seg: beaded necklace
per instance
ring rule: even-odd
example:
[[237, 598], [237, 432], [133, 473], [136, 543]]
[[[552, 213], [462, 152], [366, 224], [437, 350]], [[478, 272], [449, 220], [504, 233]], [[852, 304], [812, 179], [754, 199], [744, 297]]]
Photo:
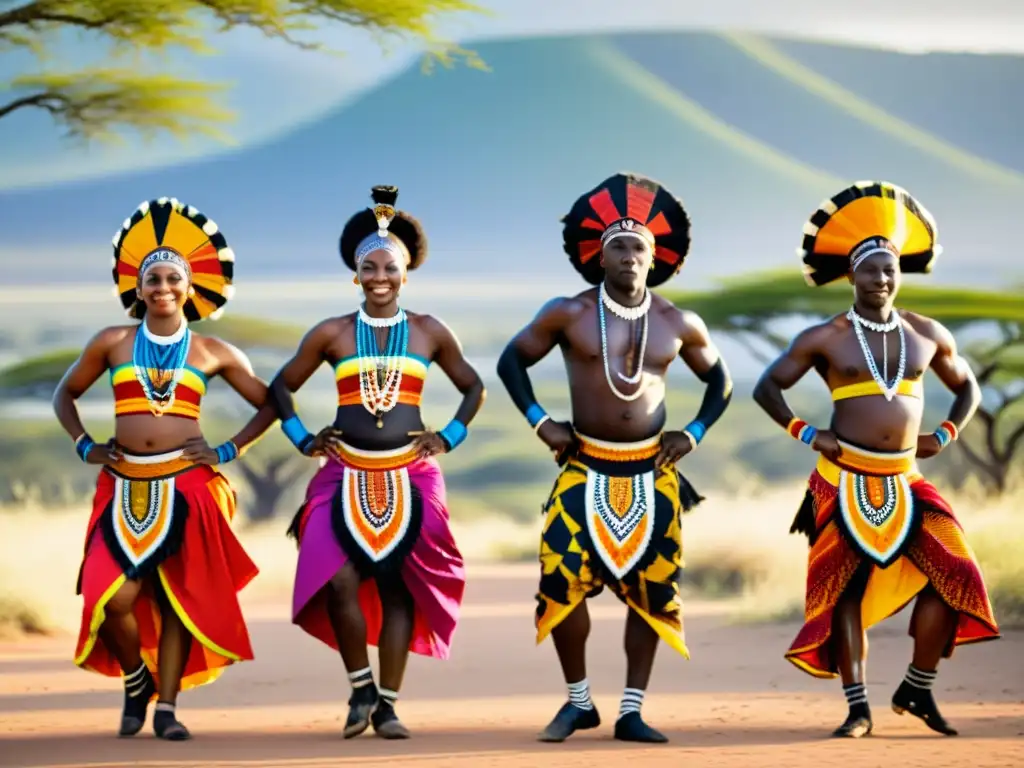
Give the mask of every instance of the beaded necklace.
[[[376, 417], [377, 429], [383, 428], [383, 415], [393, 409], [398, 402], [402, 377], [402, 363], [407, 354], [409, 335], [407, 316], [402, 308], [391, 318], [372, 318], [360, 307], [356, 320], [356, 348], [360, 372], [360, 396], [364, 408]], [[384, 327], [389, 330], [384, 351], [380, 349], [374, 328]]]
[[173, 334], [165, 337], [154, 334], [143, 320], [135, 335], [132, 362], [135, 376], [142, 387], [151, 412], [156, 417], [162, 416], [174, 403], [176, 388], [184, 373], [192, 335], [186, 321], [182, 319], [179, 329]]
[[[894, 309], [888, 323], [878, 323], [862, 318], [852, 306], [846, 317], [851, 321], [858, 341], [873, 378], [878, 385], [887, 401], [892, 401], [904, 376], [906, 364], [906, 345], [903, 325], [897, 313]], [[900, 342], [898, 369], [895, 377], [890, 384], [888, 373], [887, 333], [897, 329]], [[867, 341], [863, 328], [881, 333], [883, 342], [883, 371], [881, 375]]]
[[598, 310], [604, 372], [608, 386], [616, 397], [627, 402], [638, 399], [645, 391], [645, 387], [638, 388], [636, 392], [626, 395], [618, 390], [611, 377], [607, 337], [607, 325], [605, 313], [606, 306], [616, 315], [628, 320], [642, 319], [641, 339], [636, 370], [633, 376], [626, 377], [622, 372], [617, 372], [618, 377], [628, 384], [635, 384], [641, 382], [648, 332], [648, 322], [651, 299], [650, 291], [646, 291], [644, 301], [637, 307], [626, 307], [615, 302], [607, 293], [603, 282], [600, 288], [600, 300], [598, 304]]

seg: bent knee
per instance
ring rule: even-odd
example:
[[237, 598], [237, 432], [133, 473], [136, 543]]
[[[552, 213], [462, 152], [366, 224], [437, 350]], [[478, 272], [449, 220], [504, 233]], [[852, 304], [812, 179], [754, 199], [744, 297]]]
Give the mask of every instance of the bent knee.
[[105, 606], [105, 610], [108, 615], [126, 615], [132, 611], [140, 593], [142, 585], [140, 581], [129, 580], [124, 583], [110, 599]]

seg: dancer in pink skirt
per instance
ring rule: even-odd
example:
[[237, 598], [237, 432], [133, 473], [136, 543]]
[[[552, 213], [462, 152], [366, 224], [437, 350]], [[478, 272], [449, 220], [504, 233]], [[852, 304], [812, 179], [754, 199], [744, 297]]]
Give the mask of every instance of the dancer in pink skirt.
[[[293, 598], [293, 623], [340, 652], [352, 686], [344, 737], [358, 736], [371, 724], [383, 738], [407, 738], [409, 733], [394, 711], [409, 652], [447, 660], [465, 587], [463, 560], [450, 531], [443, 476], [435, 456], [453, 450], [467, 438], [467, 426], [481, 406], [486, 391], [451, 330], [432, 316], [407, 312], [397, 302], [408, 272], [422, 264], [427, 252], [425, 235], [416, 219], [394, 207], [398, 190], [393, 187], [373, 188], [374, 207], [359, 212], [347, 222], [340, 239], [341, 258], [355, 273], [354, 282], [362, 287], [365, 299], [357, 312], [325, 320], [308, 332], [295, 355], [276, 376], [270, 387], [285, 433], [304, 455], [326, 457], [325, 463], [310, 483], [305, 500], [289, 531], [300, 544]], [[334, 424], [313, 435], [298, 421], [291, 396], [326, 361], [334, 370], [339, 403]], [[428, 367], [435, 362], [465, 397], [452, 421], [437, 433], [422, 424], [420, 402]], [[380, 687], [375, 683], [368, 659], [368, 643], [379, 647]]]

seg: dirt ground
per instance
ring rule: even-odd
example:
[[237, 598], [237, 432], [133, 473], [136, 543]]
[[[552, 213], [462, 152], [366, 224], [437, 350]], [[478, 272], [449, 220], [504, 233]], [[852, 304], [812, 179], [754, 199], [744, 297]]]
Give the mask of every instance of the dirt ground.
[[1020, 661], [1024, 651], [1024, 633], [1008, 632], [1001, 641], [962, 649], [941, 668], [936, 691], [945, 714], [962, 732], [956, 739], [934, 735], [914, 718], [894, 715], [887, 703], [909, 660], [906, 613], [873, 631], [868, 689], [876, 717], [876, 735], [855, 742], [827, 738], [846, 713], [838, 682], [813, 680], [781, 659], [797, 627], [790, 625], [748, 627], [731, 623], [721, 604], [686, 603], [690, 662], [661, 649], [644, 710], [646, 719], [669, 735], [670, 744], [638, 748], [613, 741], [610, 735], [624, 678], [622, 643], [623, 609], [608, 595], [592, 601], [593, 628], [588, 656], [590, 681], [604, 725], [559, 745], [537, 743], [535, 736], [566, 696], [551, 642], [535, 647], [532, 629], [534, 567], [471, 567], [465, 609], [451, 662], [443, 663], [412, 657], [398, 710], [415, 737], [406, 742], [386, 742], [367, 734], [347, 742], [339, 737], [348, 690], [339, 658], [288, 623], [288, 597], [246, 603], [257, 660], [228, 670], [218, 683], [182, 695], [178, 713], [196, 737], [188, 743], [159, 743], [147, 728], [131, 741], [114, 738], [121, 698], [119, 683], [77, 670], [70, 661], [74, 639], [62, 637], [0, 645], [0, 766], [119, 768], [123, 766], [280, 766], [290, 768], [405, 765], [426, 768], [546, 766], [601, 768], [642, 761], [644, 766], [920, 766], [1024, 766], [1024, 677]]

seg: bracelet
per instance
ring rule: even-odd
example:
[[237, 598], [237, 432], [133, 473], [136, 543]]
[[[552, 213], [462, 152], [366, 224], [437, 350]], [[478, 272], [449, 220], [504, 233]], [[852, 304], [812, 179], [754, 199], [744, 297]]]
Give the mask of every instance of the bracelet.
[[533, 426], [533, 430], [537, 435], [541, 427], [545, 422], [550, 420], [550, 416], [546, 414]]
[[449, 452], [453, 450], [461, 444], [466, 438], [468, 434], [468, 429], [462, 422], [457, 419], [453, 419], [437, 434], [446, 445]]
[[281, 422], [281, 426], [282, 430], [295, 447], [304, 454], [306, 447], [313, 441], [314, 437], [304, 426], [298, 416], [294, 414], [287, 419]]
[[692, 444], [692, 448], [696, 448], [702, 440], [706, 433], [707, 429], [705, 425], [700, 420], [694, 420], [683, 429], [683, 433], [689, 437]]
[[818, 430], [801, 419], [794, 417], [789, 423], [787, 430], [791, 436], [809, 446], [813, 444], [816, 435]]
[[75, 451], [83, 462], [87, 462], [87, 457], [92, 448], [96, 445], [95, 441], [85, 432], [75, 440]]
[[544, 410], [539, 404], [534, 403], [525, 411], [525, 416], [530, 426], [537, 430], [542, 422], [549, 418], [550, 418]]
[[959, 435], [959, 431], [955, 424], [948, 420], [942, 422], [937, 430], [933, 433], [943, 448], [951, 442], [956, 440]]
[[219, 464], [227, 463], [238, 458], [239, 454], [239, 449], [233, 440], [229, 440], [214, 448], [217, 455]]

